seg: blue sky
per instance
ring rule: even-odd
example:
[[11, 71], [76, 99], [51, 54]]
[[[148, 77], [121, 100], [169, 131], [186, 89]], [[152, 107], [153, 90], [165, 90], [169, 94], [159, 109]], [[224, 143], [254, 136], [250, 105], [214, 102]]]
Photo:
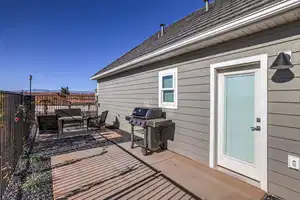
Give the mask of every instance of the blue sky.
[[33, 74], [33, 88], [40, 89], [58, 89], [63, 86], [67, 86], [72, 90], [92, 90], [96, 88], [96, 82], [89, 80], [92, 75], [140, 43], [159, 29], [159, 24], [164, 23], [169, 25], [203, 6], [203, 0], [78, 0], [0, 0], [0, 90], [13, 90], [28, 89], [28, 75]]

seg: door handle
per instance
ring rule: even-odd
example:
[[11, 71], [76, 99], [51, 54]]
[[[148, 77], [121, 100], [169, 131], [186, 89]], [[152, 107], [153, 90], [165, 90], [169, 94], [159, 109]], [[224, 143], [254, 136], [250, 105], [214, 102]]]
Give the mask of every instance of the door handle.
[[259, 126], [255, 126], [257, 127], [251, 127], [251, 131], [260, 131], [261, 129], [261, 127]]

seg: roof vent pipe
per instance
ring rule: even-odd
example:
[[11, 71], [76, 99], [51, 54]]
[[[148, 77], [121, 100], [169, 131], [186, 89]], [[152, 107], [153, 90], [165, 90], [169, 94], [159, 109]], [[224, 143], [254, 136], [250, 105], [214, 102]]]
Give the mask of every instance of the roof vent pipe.
[[209, 0], [204, 0], [205, 6], [205, 11], [207, 12], [209, 9]]
[[160, 24], [161, 29], [160, 34], [160, 36], [163, 36], [164, 34], [165, 26], [167, 25], [163, 24]]

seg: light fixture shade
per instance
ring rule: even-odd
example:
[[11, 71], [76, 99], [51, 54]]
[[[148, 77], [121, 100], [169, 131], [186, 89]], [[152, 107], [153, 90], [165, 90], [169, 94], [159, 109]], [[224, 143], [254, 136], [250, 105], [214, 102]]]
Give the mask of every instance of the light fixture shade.
[[293, 65], [290, 60], [290, 55], [286, 54], [282, 52], [280, 53], [279, 53], [276, 59], [271, 66], [270, 69], [288, 69], [293, 67]]

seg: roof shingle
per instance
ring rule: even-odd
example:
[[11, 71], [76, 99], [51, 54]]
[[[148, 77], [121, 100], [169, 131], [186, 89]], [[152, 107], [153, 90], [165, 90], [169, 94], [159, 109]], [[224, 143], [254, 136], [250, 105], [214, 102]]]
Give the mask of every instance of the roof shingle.
[[205, 11], [205, 8], [202, 8], [189, 15], [175, 23], [165, 28], [165, 32], [162, 37], [158, 37], [158, 32], [157, 32], [140, 44], [110, 64], [99, 71], [94, 76], [111, 69], [130, 61], [134, 59], [156, 50], [167, 45], [174, 43], [184, 38], [191, 36], [195, 34], [215, 27], [219, 25], [230, 21], [235, 19], [246, 15], [258, 9], [269, 6], [276, 3], [280, 2], [282, 0], [227, 0], [222, 4], [210, 3], [210, 7], [208, 12]]

